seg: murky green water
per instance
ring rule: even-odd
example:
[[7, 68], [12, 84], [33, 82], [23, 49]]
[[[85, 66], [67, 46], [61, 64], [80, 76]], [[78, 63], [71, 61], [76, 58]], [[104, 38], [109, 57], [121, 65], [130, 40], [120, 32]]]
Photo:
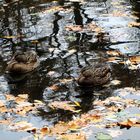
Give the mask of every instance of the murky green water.
[[[140, 22], [140, 1], [132, 1], [123, 0], [119, 1], [113, 0], [102, 0], [98, 1], [94, 0], [80, 1], [76, 0], [72, 2], [60, 0], [56, 1], [40, 0], [33, 1], [33, 0], [22, 0], [8, 3], [1, 1], [0, 14], [0, 56], [0, 87], [1, 85], [0, 93], [10, 92], [12, 94], [17, 95], [23, 93], [28, 93], [31, 101], [36, 99], [44, 101], [46, 105], [50, 102], [55, 101], [67, 100], [80, 102], [84, 113], [92, 108], [92, 102], [98, 98], [104, 99], [112, 95], [115, 90], [122, 87], [132, 86], [139, 89], [140, 85], [139, 72], [129, 70], [122, 65], [113, 63], [111, 63], [112, 71], [112, 79], [116, 79], [122, 81], [121, 85], [109, 88], [89, 90], [79, 88], [76, 82], [80, 68], [86, 65], [99, 62], [107, 57], [105, 51], [114, 49], [118, 49], [123, 53], [129, 55], [140, 54], [140, 31], [139, 27], [130, 28], [128, 24], [133, 21]], [[5, 68], [6, 64], [10, 59], [13, 53], [17, 50], [31, 50], [31, 49], [36, 51], [38, 53], [41, 64], [40, 68], [34, 72], [28, 75], [25, 81], [14, 84], [8, 84], [5, 75]], [[40, 111], [37, 118], [33, 118], [38, 126], [42, 120], [42, 125], [45, 123], [50, 125], [61, 120], [65, 121], [70, 120], [72, 116], [63, 112], [55, 111], [57, 112], [51, 112], [47, 107]], [[67, 31], [65, 27], [68, 25], [79, 25], [83, 26], [92, 22], [96, 22], [98, 26], [102, 27], [108, 35], [109, 40], [105, 43], [97, 42], [96, 32], [88, 31], [89, 30], [78, 32]], [[55, 84], [61, 87], [58, 91], [53, 91], [48, 88]], [[20, 139], [20, 134], [13, 134], [12, 139]], [[7, 140], [6, 133], [1, 133], [0, 136], [2, 139]], [[64, 83], [59, 81], [61, 80], [68, 79], [72, 79], [72, 81]], [[103, 93], [97, 96], [91, 93]], [[60, 11], [60, 5], [62, 9]], [[53, 74], [49, 73], [53, 72]]]

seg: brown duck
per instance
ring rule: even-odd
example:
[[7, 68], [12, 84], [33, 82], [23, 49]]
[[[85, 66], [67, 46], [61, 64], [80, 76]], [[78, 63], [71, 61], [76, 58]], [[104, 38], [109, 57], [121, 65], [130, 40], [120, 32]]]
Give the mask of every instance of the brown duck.
[[89, 66], [88, 66], [82, 69], [81, 72], [81, 73], [77, 81], [80, 86], [99, 86], [99, 85], [101, 86], [109, 82], [110, 80], [111, 74], [110, 67], [106, 64], [99, 64], [101, 65]]
[[27, 73], [31, 71], [32, 71], [39, 66], [39, 62], [38, 57], [36, 53], [37, 52], [31, 51], [27, 51], [29, 52], [16, 52], [13, 56], [11, 60], [8, 64], [6, 68], [6, 71], [9, 73], [15, 73], [22, 74]]

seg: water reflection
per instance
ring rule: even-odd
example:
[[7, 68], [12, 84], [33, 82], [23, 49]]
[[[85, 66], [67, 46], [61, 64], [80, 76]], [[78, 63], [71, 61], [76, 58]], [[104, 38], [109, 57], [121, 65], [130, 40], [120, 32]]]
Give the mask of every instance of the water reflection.
[[[50, 102], [55, 101], [68, 100], [80, 102], [83, 113], [93, 108], [92, 103], [95, 99], [104, 99], [112, 95], [113, 91], [118, 88], [128, 86], [139, 87], [140, 80], [137, 71], [132, 71], [119, 64], [111, 64], [112, 68], [112, 79], [117, 79], [122, 81], [121, 85], [103, 89], [97, 88], [91, 89], [89, 90], [78, 87], [76, 80], [80, 68], [91, 63], [100, 63], [101, 60], [106, 58], [105, 50], [114, 49], [118, 49], [123, 53], [129, 55], [139, 54], [139, 38], [140, 32], [139, 28], [130, 28], [127, 26], [129, 22], [134, 20], [130, 17], [112, 15], [111, 13], [117, 9], [125, 13], [129, 13], [134, 12], [137, 17], [139, 17], [139, 1], [136, 2], [132, 1], [132, 9], [130, 4], [124, 0], [125, 1], [119, 3], [118, 8], [109, 1], [86, 1], [83, 3], [78, 2], [58, 1], [53, 2], [48, 0], [34, 1], [22, 0], [19, 2], [10, 3], [2, 7], [0, 12], [1, 18], [0, 22], [1, 34], [1, 38], [0, 42], [3, 46], [0, 48], [2, 61], [0, 64], [2, 77], [4, 74], [4, 65], [10, 60], [13, 53], [17, 50], [36, 50], [40, 58], [41, 62], [40, 69], [28, 75], [25, 81], [17, 83], [6, 85], [10, 90], [11, 94], [17, 95], [23, 93], [28, 93], [31, 101], [36, 99], [43, 100], [47, 104]], [[104, 29], [105, 33], [108, 33], [109, 38], [109, 42], [101, 44], [94, 41], [98, 35], [94, 32], [88, 31], [77, 32], [65, 31], [65, 25], [79, 25], [83, 26], [94, 21]], [[53, 111], [46, 107], [40, 111], [38, 115], [47, 120], [53, 123], [62, 120], [68, 120], [72, 118], [72, 114], [64, 111]], [[57, 91], [50, 90], [51, 85], [56, 85], [60, 87]], [[125, 10], [121, 10], [120, 4], [126, 5]], [[60, 82], [65, 79], [72, 79], [68, 82]], [[54, 72], [54, 75], [49, 75], [49, 72]], [[62, 6], [63, 10], [57, 10], [58, 9]], [[76, 52], [71, 53], [72, 49]], [[74, 39], [71, 42], [70, 38]]]

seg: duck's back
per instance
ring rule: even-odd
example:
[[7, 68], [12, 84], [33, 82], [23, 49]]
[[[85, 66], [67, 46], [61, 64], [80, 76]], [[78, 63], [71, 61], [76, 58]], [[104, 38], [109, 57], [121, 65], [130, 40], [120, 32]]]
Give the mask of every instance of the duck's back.
[[111, 74], [110, 67], [106, 64], [102, 64], [100, 65], [90, 66], [86, 67], [81, 70], [81, 73], [78, 79], [78, 84], [82, 86], [92, 86], [103, 85], [109, 82], [110, 80]]

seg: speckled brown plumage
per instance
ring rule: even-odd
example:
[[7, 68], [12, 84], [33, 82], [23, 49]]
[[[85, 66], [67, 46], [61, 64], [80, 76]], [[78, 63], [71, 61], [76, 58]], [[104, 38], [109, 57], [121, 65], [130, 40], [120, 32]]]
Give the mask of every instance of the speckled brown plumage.
[[29, 72], [33, 70], [39, 66], [39, 62], [38, 57], [36, 53], [37, 52], [31, 51], [27, 52], [16, 52], [13, 56], [11, 60], [8, 64], [6, 70], [7, 72], [12, 73], [25, 73]]
[[89, 66], [82, 69], [77, 81], [79, 85], [84, 86], [94, 86], [103, 85], [109, 82], [110, 80], [111, 75], [110, 68], [107, 64], [100, 64], [93, 66]]

